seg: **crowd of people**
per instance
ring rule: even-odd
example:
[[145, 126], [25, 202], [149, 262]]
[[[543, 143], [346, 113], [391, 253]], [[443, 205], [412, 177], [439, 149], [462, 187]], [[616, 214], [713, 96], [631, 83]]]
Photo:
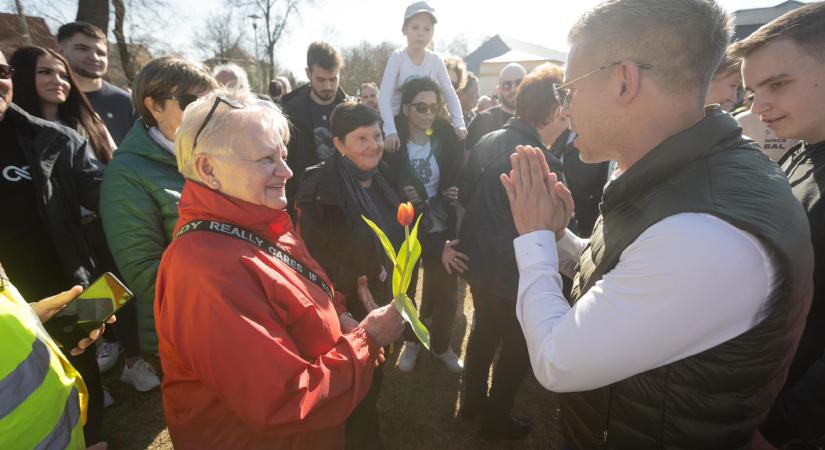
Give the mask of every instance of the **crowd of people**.
[[[398, 371], [414, 374], [419, 355], [426, 351], [450, 373], [463, 376], [457, 419], [475, 425], [484, 440], [522, 440], [535, 421], [512, 410], [523, 381], [530, 371], [544, 388], [558, 394], [562, 449], [621, 448], [815, 449], [825, 447], [825, 299], [825, 210], [820, 202], [825, 167], [825, 2], [807, 3], [733, 43], [729, 15], [712, 0], [608, 0], [583, 15], [569, 32], [570, 53], [565, 67], [547, 63], [530, 69], [511, 63], [499, 72], [493, 106], [462, 60], [431, 51], [438, 14], [425, 0], [407, 6], [400, 25], [408, 44], [390, 55], [380, 84], [364, 79], [353, 98], [339, 86], [345, 61], [331, 43], [316, 41], [307, 48], [306, 84], [293, 88], [284, 76], [271, 80], [266, 94], [252, 92], [246, 72], [234, 63], [211, 68], [176, 57], [157, 57], [141, 68], [128, 92], [107, 82], [107, 40], [101, 29], [85, 22], [68, 23], [57, 32], [58, 49], [23, 47], [0, 57], [0, 195], [6, 212], [0, 230], [0, 448], [106, 448], [101, 428], [105, 407], [113, 402], [99, 375], [125, 359], [120, 379], [142, 393], [161, 387], [165, 421], [176, 448], [383, 449], [379, 401], [388, 353], [398, 344]], [[60, 348], [42, 326], [102, 273], [114, 272], [135, 295], [112, 319], [80, 341]], [[384, 247], [399, 248], [407, 235], [395, 212], [408, 201], [420, 218], [421, 265], [407, 291], [432, 339], [425, 349], [392, 298], [395, 263]], [[465, 355], [451, 345], [455, 315], [466, 282], [475, 310]], [[362, 219], [367, 217], [385, 231], [385, 242]], [[160, 376], [145, 354], [160, 355]]]

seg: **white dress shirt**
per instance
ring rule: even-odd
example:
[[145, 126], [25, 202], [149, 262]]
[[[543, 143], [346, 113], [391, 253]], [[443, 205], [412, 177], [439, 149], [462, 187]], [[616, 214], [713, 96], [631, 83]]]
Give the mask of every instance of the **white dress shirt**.
[[520, 274], [516, 315], [524, 332], [534, 373], [543, 387], [556, 392], [569, 392], [595, 389], [708, 350], [749, 330], [765, 318], [767, 301], [775, 288], [776, 268], [763, 245], [753, 236], [712, 215], [696, 213], [682, 213], [664, 219], [649, 228], [623, 251], [616, 266], [606, 274], [571, 307], [563, 296], [559, 268], [569, 276], [587, 242], [568, 232], [557, 244], [551, 231], [538, 231], [515, 238], [514, 245]]

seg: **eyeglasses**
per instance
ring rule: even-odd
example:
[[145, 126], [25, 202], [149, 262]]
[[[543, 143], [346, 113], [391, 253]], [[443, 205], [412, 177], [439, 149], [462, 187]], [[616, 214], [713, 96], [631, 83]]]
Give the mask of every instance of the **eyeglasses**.
[[[623, 63], [623, 61], [616, 61], [603, 66], [562, 84], [558, 84], [554, 83], [553, 86], [554, 95], [559, 105], [566, 109], [569, 105], [570, 95], [572, 93], [572, 89], [567, 87], [578, 81], [579, 81], [599, 72]], [[653, 69], [652, 65], [634, 62], [633, 64], [642, 69]]]
[[501, 82], [500, 85], [504, 90], [508, 90], [515, 89], [522, 83], [523, 79], [524, 78], [518, 78], [518, 79], [510, 81]]
[[181, 111], [185, 110], [187, 106], [188, 106], [199, 98], [199, 96], [192, 94], [179, 94], [174, 96], [162, 97], [165, 99], [172, 99], [177, 100], [179, 107]]
[[0, 79], [11, 79], [14, 73], [14, 70], [12, 66], [5, 64], [0, 64]]
[[411, 103], [411, 104], [419, 114], [424, 114], [429, 111], [431, 114], [436, 115], [440, 108], [440, 106], [438, 103], [434, 103], [430, 104], [422, 102]]
[[217, 96], [211, 108], [205, 118], [202, 124], [199, 128], [195, 136], [193, 144], [193, 151], [197, 146], [198, 137], [204, 129], [211, 118], [220, 104], [224, 103], [234, 109], [242, 109], [244, 106], [240, 103], [230, 98], [222, 96]]

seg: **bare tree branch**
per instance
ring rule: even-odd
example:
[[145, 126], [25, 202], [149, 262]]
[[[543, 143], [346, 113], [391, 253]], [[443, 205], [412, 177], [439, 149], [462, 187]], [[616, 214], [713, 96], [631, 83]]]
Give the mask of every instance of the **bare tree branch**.
[[134, 81], [134, 72], [129, 50], [123, 30], [126, 12], [123, 0], [111, 0], [115, 10], [115, 26], [113, 32], [115, 36], [124, 73], [124, 74], [130, 85]]
[[275, 47], [281, 38], [291, 17], [297, 13], [302, 4], [311, 4], [314, 0], [227, 0], [227, 3], [235, 7], [246, 11], [259, 17], [263, 22], [262, 30], [265, 37], [265, 46], [268, 62], [268, 77], [264, 80], [266, 84], [275, 76], [277, 65], [275, 61]]

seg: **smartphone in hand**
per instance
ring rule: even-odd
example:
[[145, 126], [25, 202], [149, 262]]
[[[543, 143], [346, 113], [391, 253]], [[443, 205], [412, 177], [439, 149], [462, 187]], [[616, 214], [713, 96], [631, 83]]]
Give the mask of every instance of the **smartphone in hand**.
[[124, 305], [134, 297], [130, 290], [110, 272], [106, 272], [63, 309], [43, 325], [60, 347], [73, 348], [83, 338], [88, 337], [89, 333], [98, 328], [120, 309]]

